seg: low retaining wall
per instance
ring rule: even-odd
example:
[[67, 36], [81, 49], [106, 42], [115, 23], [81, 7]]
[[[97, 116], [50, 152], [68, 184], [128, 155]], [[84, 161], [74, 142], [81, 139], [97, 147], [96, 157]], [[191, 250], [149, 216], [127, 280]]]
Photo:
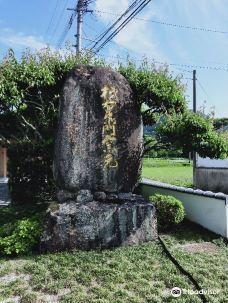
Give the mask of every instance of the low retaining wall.
[[190, 188], [186, 188], [163, 183], [146, 179], [142, 179], [141, 185], [142, 195], [146, 198], [156, 193], [174, 196], [175, 197], [182, 201], [185, 209], [187, 219], [200, 225], [224, 237], [228, 238], [228, 195], [221, 193], [215, 193], [207, 191], [198, 190], [194, 190]]
[[9, 205], [10, 203], [10, 197], [8, 185], [8, 179], [6, 178], [0, 178], [0, 208], [3, 207], [5, 207]]

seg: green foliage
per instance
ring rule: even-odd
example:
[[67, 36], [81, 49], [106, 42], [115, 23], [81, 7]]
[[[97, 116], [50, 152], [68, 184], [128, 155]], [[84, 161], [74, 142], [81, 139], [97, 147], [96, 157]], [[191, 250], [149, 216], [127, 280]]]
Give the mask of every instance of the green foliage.
[[223, 127], [228, 125], [228, 118], [217, 118], [213, 120], [213, 124], [216, 130], [217, 129], [223, 128]]
[[34, 143], [30, 142], [26, 142], [15, 143], [10, 145], [8, 150], [9, 164], [9, 175], [11, 194], [13, 201], [22, 202], [28, 201], [33, 202], [37, 194], [46, 192], [50, 193], [54, 191], [54, 186], [52, 169], [53, 153], [53, 140], [48, 142]]
[[175, 148], [175, 146], [170, 146], [170, 148], [165, 148], [164, 143], [157, 140], [156, 135], [144, 135], [144, 154], [151, 158], [174, 158], [186, 156], [183, 152], [182, 148]]
[[121, 65], [119, 68], [120, 73], [125, 76], [130, 84], [134, 94], [134, 98], [137, 103], [142, 106], [142, 113], [144, 125], [152, 125], [159, 122], [160, 127], [156, 127], [156, 139], [151, 136], [145, 136], [144, 140], [145, 144], [144, 154], [151, 151], [166, 150], [173, 151], [182, 150], [185, 155], [194, 150], [204, 157], [219, 158], [223, 158], [227, 157], [228, 147], [226, 140], [215, 132], [212, 121], [200, 114], [194, 114], [187, 110], [187, 104], [184, 95], [184, 87], [181, 82], [181, 77], [174, 78], [165, 67], [158, 69], [154, 65], [150, 66], [145, 62], [138, 68], [135, 63], [130, 62], [125, 66]]
[[39, 222], [33, 219], [26, 219], [22, 220], [18, 220], [13, 226], [3, 225], [0, 230], [0, 253], [7, 255], [13, 255], [26, 254], [31, 253], [33, 248], [37, 241], [41, 233], [41, 230]]
[[165, 230], [167, 230], [182, 222], [184, 218], [185, 214], [184, 208], [180, 200], [177, 199], [171, 196], [157, 194], [155, 195], [150, 197], [150, 201], [155, 205], [158, 223], [158, 228], [160, 231]]
[[140, 105], [144, 104], [143, 108], [143, 112], [144, 124], [146, 125], [155, 123], [159, 118], [161, 114], [170, 114], [177, 113], [185, 111], [187, 107], [186, 101], [184, 95], [184, 87], [179, 77], [174, 78], [172, 74], [168, 70], [166, 67], [156, 69], [155, 65], [150, 66], [145, 62], [139, 68], [133, 62], [129, 62], [126, 66], [120, 64], [119, 71], [129, 82], [134, 94], [134, 98], [136, 102]]
[[53, 190], [53, 183], [52, 168], [54, 139], [57, 126], [60, 94], [64, 80], [68, 72], [77, 65], [104, 65], [101, 60], [92, 59], [90, 55], [84, 55], [76, 57], [73, 52], [69, 52], [64, 55], [47, 49], [33, 54], [29, 52], [24, 53], [20, 61], [16, 59], [11, 49], [0, 65], [0, 140], [8, 147], [10, 184], [12, 192], [12, 197], [14, 201], [33, 201], [37, 193], [47, 191]]
[[[62, 85], [68, 72], [77, 65], [106, 66], [105, 62], [89, 55], [76, 56], [73, 52], [66, 52], [65, 55], [47, 49], [36, 53], [25, 52], [20, 60], [17, 60], [11, 49], [8, 54], [3, 60], [0, 65], [0, 141], [7, 145], [11, 145], [9, 154], [11, 183], [13, 194], [21, 199], [27, 198], [32, 199], [34, 193], [41, 192], [52, 185], [52, 174], [51, 169], [53, 141], [56, 132], [60, 97]], [[166, 67], [157, 68], [153, 65], [149, 65], [145, 62], [139, 67], [129, 61], [126, 66], [120, 65], [117, 69], [129, 82], [133, 91], [135, 101], [138, 105], [138, 109], [142, 112], [144, 124], [152, 125], [159, 121], [163, 123], [165, 119], [163, 117], [168, 115], [175, 118], [167, 119], [161, 128], [156, 140], [151, 142], [145, 141], [145, 152], [152, 150], [158, 150], [174, 147], [180, 149], [184, 147], [185, 152], [194, 149], [202, 155], [216, 157], [225, 157], [227, 150], [226, 145], [219, 135], [215, 134], [211, 127], [207, 127], [208, 121], [197, 116], [188, 119], [191, 115], [187, 111], [187, 105], [184, 95], [184, 88], [179, 77], [173, 77]]]
[[157, 129], [157, 139], [165, 143], [172, 144], [172, 146], [176, 146], [178, 148], [183, 148], [184, 152], [189, 152], [193, 150], [197, 151], [201, 157], [220, 158], [225, 159], [228, 155], [228, 143], [221, 134], [216, 133], [214, 130], [213, 124], [211, 120], [205, 118], [201, 115], [192, 113], [189, 111], [185, 113], [169, 116], [167, 118]]
[[100, 60], [92, 59], [90, 55], [81, 56], [77, 56], [72, 52], [68, 51], [64, 56], [57, 52], [52, 52], [48, 49], [35, 53], [25, 52], [19, 62], [11, 49], [0, 65], [0, 112], [2, 116], [0, 121], [1, 137], [3, 141], [12, 140], [16, 141], [25, 140], [34, 140], [38, 141], [49, 140], [55, 134], [59, 104], [59, 97], [63, 82], [68, 72], [77, 65], [86, 64], [101, 65], [104, 63]]

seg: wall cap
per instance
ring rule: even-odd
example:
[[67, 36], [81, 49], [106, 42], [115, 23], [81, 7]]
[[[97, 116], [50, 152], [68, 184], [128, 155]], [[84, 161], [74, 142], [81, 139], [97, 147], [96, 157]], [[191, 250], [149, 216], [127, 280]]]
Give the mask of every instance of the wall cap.
[[228, 201], [228, 195], [225, 194], [220, 192], [216, 193], [209, 191], [204, 191], [199, 189], [195, 189], [178, 186], [172, 185], [167, 183], [163, 183], [158, 181], [155, 181], [150, 179], [142, 178], [141, 182], [139, 183], [142, 185], [147, 185], [160, 188], [168, 189], [185, 193], [189, 193], [190, 194], [203, 196], [212, 198], [221, 199], [227, 201]]

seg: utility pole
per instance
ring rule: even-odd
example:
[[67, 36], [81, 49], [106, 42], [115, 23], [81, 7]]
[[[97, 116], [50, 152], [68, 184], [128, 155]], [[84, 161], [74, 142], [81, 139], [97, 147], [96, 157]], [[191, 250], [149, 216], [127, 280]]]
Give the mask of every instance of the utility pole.
[[[196, 113], [197, 111], [196, 94], [196, 70], [193, 70], [193, 112]], [[193, 184], [195, 187], [196, 183], [196, 162], [197, 162], [196, 160], [197, 156], [195, 151], [193, 151]]]
[[82, 30], [83, 20], [83, 16], [84, 0], [78, 0], [77, 9], [77, 26], [76, 43], [76, 54], [79, 55], [81, 51], [82, 45]]
[[193, 70], [193, 111], [195, 114], [197, 110], [196, 103], [196, 70]]
[[92, 13], [94, 11], [92, 10], [87, 10], [88, 2], [88, 0], [78, 0], [76, 8], [68, 8], [68, 10], [74, 11], [77, 15], [76, 34], [74, 35], [76, 38], [76, 43], [77, 44], [73, 45], [76, 49], [76, 55], [79, 55], [82, 49], [82, 33], [83, 19], [83, 15], [88, 12]]

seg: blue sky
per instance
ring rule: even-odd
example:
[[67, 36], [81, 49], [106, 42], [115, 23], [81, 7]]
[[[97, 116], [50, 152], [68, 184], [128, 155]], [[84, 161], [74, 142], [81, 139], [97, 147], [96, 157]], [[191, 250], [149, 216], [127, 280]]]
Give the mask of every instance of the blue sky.
[[[228, 32], [228, 0], [152, 0], [139, 16], [142, 20], [135, 19], [122, 31], [114, 38], [113, 43], [109, 43], [100, 53], [114, 63], [119, 60], [115, 57], [125, 58], [128, 54], [136, 60], [141, 60], [145, 56], [150, 60], [178, 64], [169, 66], [174, 74], [183, 73], [183, 81], [187, 86], [186, 94], [191, 108], [192, 92], [192, 64], [197, 71], [197, 100], [198, 108], [206, 102], [206, 112], [210, 112], [214, 106], [216, 117], [228, 117], [228, 34], [186, 29], [158, 24], [150, 21], [156, 21], [193, 27], [200, 27], [215, 30]], [[75, 7], [76, 0], [21, 0], [0, 0], [0, 60], [4, 55], [9, 47], [13, 48], [18, 57], [25, 48], [39, 49], [43, 48], [48, 44], [55, 49], [72, 12], [66, 10], [66, 7]], [[115, 20], [113, 13], [122, 13], [132, 0], [98, 0], [90, 7], [95, 10], [93, 14], [87, 14], [84, 24], [83, 41], [85, 47], [90, 43], [88, 39], [93, 39]], [[64, 41], [74, 42], [74, 37], [76, 25], [74, 22]], [[215, 67], [224, 70], [214, 70]]]

